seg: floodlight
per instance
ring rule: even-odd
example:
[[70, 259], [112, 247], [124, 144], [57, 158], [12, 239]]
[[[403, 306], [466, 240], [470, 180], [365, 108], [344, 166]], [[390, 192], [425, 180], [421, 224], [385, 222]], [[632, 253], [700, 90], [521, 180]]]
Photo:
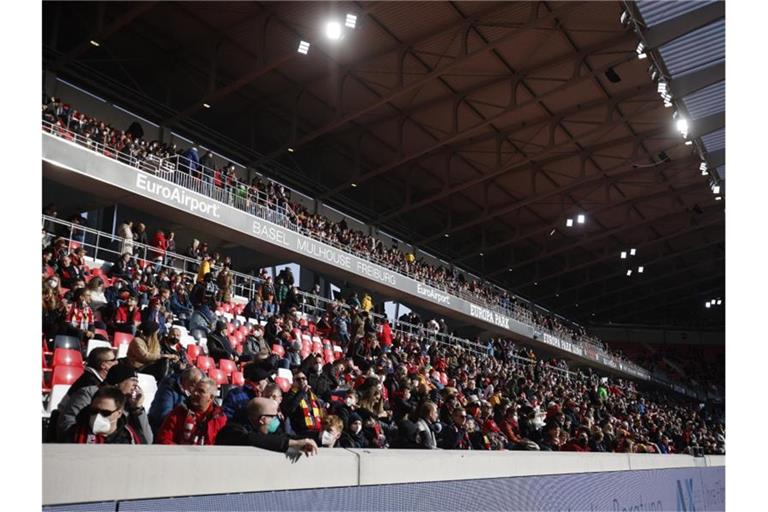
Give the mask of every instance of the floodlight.
[[719, 201], [723, 198], [721, 196], [717, 196], [716, 195], [715, 200]]
[[556, 230], [557, 229], [553, 228], [550, 233], [550, 236], [553, 236], [555, 234]]
[[287, 150], [288, 152], [293, 153], [294, 151], [294, 149], [292, 147], [288, 147]]
[[620, 19], [620, 22], [623, 26], [629, 19], [629, 14], [626, 10], [622, 12]]
[[638, 273], [642, 273], [644, 272], [644, 268], [643, 266], [639, 266], [638, 269]]
[[90, 40], [90, 44], [95, 47], [99, 47], [101, 45], [95, 40]]
[[631, 248], [630, 250], [630, 254], [631, 256], [635, 256], [636, 254], [636, 250], [635, 248]]
[[355, 188], [358, 186], [356, 185], [358, 184], [354, 183], [349, 184], [351, 185], [351, 187]]
[[585, 222], [585, 215], [581, 214], [580, 213], [577, 217], [577, 222], [580, 224], [584, 224]]
[[566, 221], [566, 226], [568, 227], [572, 227], [573, 225], [573, 220], [572, 218], [568, 218]]
[[631, 268], [629, 271], [628, 269], [626, 275], [629, 276], [631, 276], [632, 272]]
[[665, 108], [669, 108], [673, 106], [673, 104], [669, 101], [664, 100], [664, 106]]
[[706, 162], [702, 162], [700, 165], [700, 170], [704, 171], [707, 170], [707, 166]]
[[716, 185], [712, 187], [712, 192], [715, 194], [719, 194], [720, 192], [720, 186]]
[[211, 108], [210, 104], [206, 103], [202, 103], [204, 104], [202, 106], [207, 109], [210, 109]]
[[[685, 145], [691, 145], [694, 143], [690, 140], [687, 140], [685, 143]], [[671, 107], [671, 104], [670, 105]]]
[[677, 129], [685, 136], [687, 134], [688, 130], [688, 123], [686, 119], [682, 118], [677, 120], [676, 125]]
[[357, 16], [352, 14], [347, 14], [346, 16], [345, 25], [347, 28], [354, 29], [356, 25]]
[[708, 300], [705, 304], [706, 309], [707, 308], [710, 308], [711, 306], [711, 304]]
[[620, 256], [621, 259], [626, 259], [627, 257], [627, 252], [625, 251], [621, 251]]
[[717, 305], [721, 305], [722, 304], [722, 300], [720, 299], [717, 300]]
[[644, 53], [639, 53], [638, 55], [638, 59], [642, 60], [646, 58], [648, 56]]
[[342, 36], [342, 28], [340, 24], [336, 21], [331, 21], [326, 24], [325, 29], [325, 33], [328, 38], [335, 41], [340, 40]]
[[308, 51], [310, 47], [310, 43], [305, 41], [300, 41], [300, 43], [297, 50], [298, 52], [305, 55], [308, 54]]

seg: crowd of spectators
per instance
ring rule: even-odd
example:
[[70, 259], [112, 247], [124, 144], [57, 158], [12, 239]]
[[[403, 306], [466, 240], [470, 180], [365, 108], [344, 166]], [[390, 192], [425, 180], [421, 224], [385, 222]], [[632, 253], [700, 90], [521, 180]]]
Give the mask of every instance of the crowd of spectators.
[[[84, 354], [88, 340], [122, 332], [133, 335], [125, 357], [118, 359], [113, 348], [94, 349], [88, 354], [86, 372], [74, 383], [49, 423], [49, 439], [64, 442], [252, 445], [272, 450], [311, 454], [328, 447], [626, 452], [631, 453], [725, 453], [724, 413], [656, 391], [639, 389], [633, 382], [602, 377], [590, 370], [569, 371], [562, 361], [539, 359], [531, 349], [503, 339], [490, 340], [486, 350], [442, 341], [436, 334], [447, 328], [439, 319], [424, 322], [413, 313], [404, 320], [421, 328], [415, 331], [372, 314], [372, 298], [354, 294], [344, 301], [320, 300], [318, 288], [304, 301], [288, 270], [278, 277], [279, 292], [265, 274], [260, 288], [242, 314], [259, 321], [239, 348], [226, 337], [227, 323], [215, 314], [217, 304], [225, 298], [216, 282], [227, 266], [222, 264], [219, 271], [204, 257], [196, 269], [172, 270], [166, 264], [138, 266], [130, 252], [98, 276], [89, 268], [81, 246], [72, 253], [56, 238], [43, 251], [43, 330], [49, 340], [59, 333], [80, 337]], [[242, 370], [245, 383], [223, 391], [185, 356], [178, 326], [203, 331], [201, 349], [221, 364], [227, 360]], [[295, 330], [307, 319], [313, 322], [317, 333], [342, 347], [343, 356], [330, 362], [317, 353], [300, 357], [301, 344]], [[154, 377], [159, 387], [152, 403], [146, 403], [137, 379], [140, 372]], [[293, 383], [283, 391], [276, 383], [288, 371]], [[111, 276], [107, 288], [101, 275]], [[173, 298], [185, 308], [174, 308]], [[69, 289], [61, 294], [63, 281]]]
[[396, 243], [387, 248], [381, 240], [349, 227], [344, 219], [336, 222], [322, 215], [310, 212], [307, 208], [291, 199], [291, 191], [280, 184], [256, 176], [248, 183], [237, 175], [236, 168], [230, 161], [219, 167], [214, 155], [208, 151], [200, 157], [196, 146], [185, 150], [173, 144], [144, 140], [142, 130], [136, 125], [124, 132], [74, 109], [57, 98], [46, 98], [43, 105], [43, 120], [61, 129], [61, 133], [71, 132], [83, 138], [85, 144], [98, 143], [98, 148], [129, 164], [151, 172], [159, 172], [165, 169], [188, 175], [196, 180], [181, 180], [182, 184], [198, 183], [197, 190], [253, 213], [261, 206], [278, 213], [293, 229], [431, 285], [498, 309], [508, 315], [572, 342], [588, 343], [619, 358], [625, 359], [621, 351], [611, 351], [604, 343], [588, 335], [583, 327], [570, 323], [548, 312], [541, 310], [488, 282], [470, 278], [460, 270], [432, 264], [411, 252], [401, 250]]

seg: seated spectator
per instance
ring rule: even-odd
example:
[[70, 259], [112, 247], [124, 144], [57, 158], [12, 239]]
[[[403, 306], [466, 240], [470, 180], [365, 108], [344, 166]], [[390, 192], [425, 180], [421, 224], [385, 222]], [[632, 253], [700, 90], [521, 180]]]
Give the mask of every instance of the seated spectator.
[[278, 406], [276, 402], [268, 398], [254, 398], [247, 404], [247, 412], [248, 422], [243, 424], [235, 422], [229, 423], [220, 431], [216, 444], [223, 445], [250, 446], [284, 453], [291, 449], [299, 450], [308, 456], [316, 454], [318, 447], [313, 438], [291, 439], [286, 435], [277, 433], [280, 422], [278, 418]]
[[103, 307], [107, 305], [108, 302], [105, 296], [104, 289], [104, 283], [102, 279], [98, 277], [92, 277], [88, 283], [87, 288], [89, 290], [91, 297], [90, 305], [94, 312], [100, 312]]
[[212, 379], [203, 378], [195, 386], [189, 398], [184, 402], [175, 407], [163, 422], [158, 432], [156, 440], [156, 444], [178, 444], [211, 445], [215, 444], [218, 433], [227, 424], [227, 419], [220, 407], [214, 401], [218, 391], [216, 384]]
[[339, 446], [346, 448], [368, 448], [369, 446], [367, 439], [363, 432], [362, 418], [356, 413], [351, 413], [348, 418], [347, 423], [347, 427], [343, 432], [339, 440]]
[[442, 431], [442, 426], [438, 419], [438, 406], [433, 402], [427, 401], [419, 404], [418, 415], [418, 419], [416, 423], [416, 427], [418, 431], [417, 441], [419, 446], [426, 449], [437, 449], [437, 435]]
[[170, 301], [170, 311], [186, 326], [188, 321], [194, 310], [191, 302], [187, 294], [186, 287], [181, 285], [176, 288], [176, 292], [172, 294]]
[[139, 335], [135, 336], [129, 345], [127, 355], [127, 365], [142, 373], [146, 373], [154, 376], [157, 381], [162, 380], [168, 372], [169, 362], [177, 362], [179, 357], [172, 354], [162, 354], [160, 347], [160, 342], [158, 337], [159, 327], [157, 323], [150, 321], [141, 324]]
[[90, 292], [85, 288], [78, 288], [73, 292], [72, 302], [67, 311], [65, 321], [67, 325], [67, 333], [71, 335], [76, 336], [83, 340], [91, 339], [94, 335], [94, 317], [93, 312], [89, 304], [90, 298]]
[[324, 365], [324, 360], [322, 356], [318, 355], [317, 356], [309, 355], [302, 364], [302, 368], [307, 376], [309, 387], [325, 402], [329, 402], [330, 398], [331, 392], [338, 387], [338, 383], [331, 373], [332, 365], [330, 364]]
[[115, 331], [127, 333], [135, 335], [140, 324], [142, 323], [141, 318], [141, 311], [138, 305], [138, 301], [137, 296], [129, 295], [124, 303], [118, 307], [115, 313], [113, 326]]
[[58, 286], [59, 282], [57, 277], [53, 276], [45, 281], [43, 287], [42, 316], [42, 328], [44, 336], [48, 339], [53, 339], [63, 325], [64, 326], [67, 313], [67, 309], [59, 293]]
[[173, 409], [179, 405], [191, 395], [197, 383], [204, 378], [203, 372], [199, 369], [195, 367], [189, 367], [182, 371], [171, 374], [166, 377], [159, 383], [158, 388], [149, 410], [148, 419], [153, 432], [156, 435], [165, 418]]
[[58, 273], [61, 279], [63, 286], [72, 288], [75, 281], [84, 279], [84, 275], [81, 267], [76, 266], [72, 261], [70, 255], [64, 255], [60, 260], [58, 267]]
[[246, 408], [251, 399], [264, 396], [264, 391], [269, 383], [270, 373], [255, 364], [247, 364], [243, 370], [243, 376], [245, 381], [244, 385], [230, 389], [222, 404], [223, 411], [229, 420], [233, 420], [239, 423], [245, 423], [247, 413]]
[[465, 409], [459, 406], [453, 409], [450, 422], [442, 428], [440, 439], [438, 446], [444, 449], [471, 449], [470, 439], [467, 431], [465, 427], [467, 420], [467, 413]]
[[541, 451], [560, 451], [560, 444], [559, 440], [560, 434], [560, 428], [556, 422], [546, 423], [544, 427], [542, 440], [539, 445]]
[[141, 435], [126, 419], [124, 412], [126, 401], [125, 395], [117, 387], [108, 385], [100, 388], [94, 395], [88, 407], [84, 408], [78, 415], [69, 441], [78, 444], [147, 444]]
[[332, 415], [326, 415], [322, 421], [322, 429], [319, 436], [320, 443], [318, 444], [322, 447], [330, 448], [335, 446], [343, 431], [343, 422], [339, 417]]
[[181, 345], [181, 330], [177, 327], [171, 327], [166, 336], [161, 339], [160, 347], [162, 355], [166, 355], [175, 356], [176, 359], [172, 358], [169, 359], [169, 373], [175, 373], [184, 370], [189, 364], [185, 348]]
[[227, 326], [225, 322], [219, 320], [216, 323], [214, 330], [207, 335], [207, 345], [209, 356], [213, 358], [217, 363], [222, 359], [232, 360], [238, 362], [240, 358], [234, 349], [226, 334]]
[[298, 370], [294, 373], [292, 388], [284, 395], [281, 409], [286, 418], [290, 421], [292, 427], [298, 436], [316, 439], [322, 429], [322, 410], [318, 403], [317, 397], [311, 388], [303, 371]]
[[121, 278], [129, 282], [133, 280], [133, 277], [136, 272], [136, 266], [131, 253], [126, 251], [117, 262], [113, 264], [109, 273], [112, 278]]
[[159, 335], [160, 337], [167, 335], [166, 317], [159, 298], [157, 296], [150, 299], [148, 306], [147, 306], [142, 313], [142, 322], [152, 322], [158, 325]]
[[58, 409], [51, 414], [50, 423], [55, 426], [55, 440], [61, 442], [65, 441], [65, 433], [75, 424], [77, 415], [92, 402], [93, 397], [105, 380], [109, 371], [117, 362], [113, 349], [106, 347], [97, 347], [88, 354], [87, 364], [84, 372], [71, 386], [59, 404]]

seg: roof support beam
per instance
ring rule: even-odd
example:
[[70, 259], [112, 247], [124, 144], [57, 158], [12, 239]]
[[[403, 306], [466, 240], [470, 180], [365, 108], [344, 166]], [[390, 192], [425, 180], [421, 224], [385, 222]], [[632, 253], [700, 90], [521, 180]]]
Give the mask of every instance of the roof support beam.
[[[668, 163], [652, 167], [636, 168], [631, 167], [626, 170], [627, 163], [623, 162], [615, 166], [606, 169], [602, 172], [576, 179], [565, 185], [543, 193], [528, 197], [510, 205], [506, 205], [494, 210], [489, 213], [473, 219], [451, 228], [450, 232], [461, 231], [515, 211], [525, 206], [587, 186], [607, 180], [616, 181], [620, 178], [631, 174], [635, 176], [647, 172], [658, 172], [670, 166]], [[667, 127], [663, 127], [633, 136], [628, 136], [611, 142], [607, 147], [620, 143], [633, 142], [637, 143], [644, 139], [664, 134], [669, 131]], [[416, 243], [421, 245], [440, 238], [445, 233], [437, 233]], [[529, 169], [530, 163], [508, 169], [507, 172]], [[693, 164], [698, 160], [690, 157], [675, 164]], [[572, 157], [580, 155], [584, 152], [575, 152], [568, 155]], [[609, 172], [624, 168], [625, 169], [609, 174]], [[540, 165], [544, 165], [546, 162], [536, 162]], [[556, 157], [557, 161], [563, 157]]]
[[693, 31], [719, 19], [725, 17], [725, 2], [717, 1], [704, 6], [700, 8], [669, 20], [663, 22], [648, 29], [643, 35], [647, 47], [652, 48], [657, 48], [683, 35]]
[[715, 169], [725, 164], [725, 148], [718, 150], [708, 154], [707, 160], [709, 165], [711, 169]]
[[[519, 283], [515, 285], [510, 285], [508, 289], [518, 290], [537, 282], [541, 282], [555, 278], [561, 275], [583, 270], [594, 265], [610, 260], [615, 259], [616, 255], [614, 251], [606, 251], [604, 256], [573, 266], [568, 266], [550, 274], [540, 275], [523, 283]], [[723, 219], [716, 219], [709, 222], [682, 229], [668, 235], [650, 240], [639, 244], [634, 244], [638, 248], [650, 246], [690, 234], [690, 233], [713, 227], [723, 227]]]
[[723, 62], [711, 66], [688, 74], [677, 77], [671, 80], [669, 86], [673, 97], [678, 98], [683, 98], [701, 89], [725, 80], [725, 63]]
[[[402, 87], [398, 87], [362, 108], [338, 117], [326, 125], [314, 130], [293, 142], [293, 147], [297, 148], [356, 119], [365, 114], [380, 107], [397, 98], [436, 79], [467, 61], [492, 50], [500, 45], [508, 42], [528, 31], [544, 28], [550, 24], [555, 15], [563, 17], [577, 11], [586, 2], [569, 2], [559, 9], [539, 16], [536, 9], [537, 16], [526, 23], [506, 33], [502, 36], [469, 53], [461, 53], [452, 60], [428, 73], [421, 78], [413, 81]], [[284, 149], [280, 149], [269, 157], [273, 157], [282, 153]]]

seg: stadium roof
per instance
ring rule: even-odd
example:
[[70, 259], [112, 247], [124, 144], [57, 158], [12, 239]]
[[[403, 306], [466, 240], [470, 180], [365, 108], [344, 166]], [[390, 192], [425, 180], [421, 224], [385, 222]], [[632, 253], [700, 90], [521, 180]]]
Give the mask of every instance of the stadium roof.
[[[570, 319], [585, 323], [722, 324], [723, 312], [703, 308], [710, 296], [724, 296], [724, 202], [712, 193], [710, 180], [724, 178], [724, 79], [690, 83], [691, 79], [724, 64], [724, 15], [717, 16], [718, 3], [594, 2], [124, 2], [79, 3], [44, 2], [44, 68], [164, 126], [269, 173], [268, 157], [294, 170], [274, 177], [477, 275], [483, 276]], [[648, 69], [651, 62], [669, 82], [675, 105], [666, 109]], [[343, 40], [330, 41], [323, 32], [329, 19], [344, 23], [347, 13], [357, 16], [354, 29], [343, 27]], [[693, 144], [686, 145], [672, 114], [688, 117]], [[648, 44], [649, 59], [638, 59], [640, 37]], [[301, 40], [311, 43], [307, 55], [297, 52]], [[625, 8], [632, 14], [634, 23], [620, 22]], [[712, 173], [701, 175], [702, 157]]]

